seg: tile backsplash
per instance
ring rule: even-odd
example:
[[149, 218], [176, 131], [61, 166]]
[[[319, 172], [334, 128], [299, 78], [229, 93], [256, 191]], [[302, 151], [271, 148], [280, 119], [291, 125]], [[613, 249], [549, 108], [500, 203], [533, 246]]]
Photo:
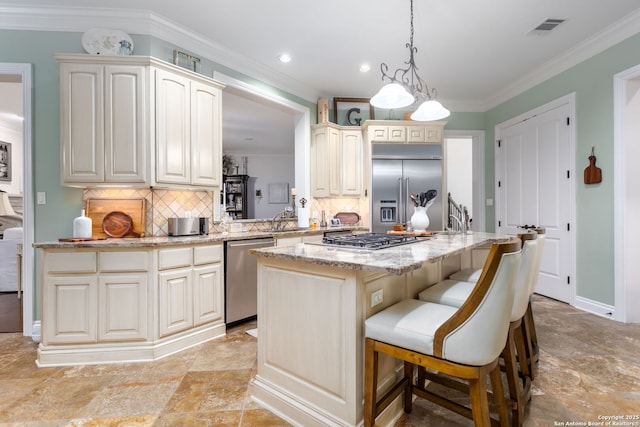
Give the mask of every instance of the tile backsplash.
[[[191, 212], [192, 217], [205, 217], [210, 218], [210, 232], [214, 233], [221, 231], [218, 224], [213, 223], [213, 202], [218, 193], [211, 191], [200, 191], [141, 188], [90, 188], [83, 191], [83, 203], [90, 199], [146, 199], [146, 218], [145, 235], [160, 237], [168, 235], [168, 219], [172, 217], [184, 217], [187, 212]], [[312, 199], [310, 206], [310, 214], [317, 213], [318, 222], [321, 218], [321, 211], [325, 211], [327, 220], [331, 218], [338, 212], [355, 212], [361, 215], [360, 225], [369, 224], [369, 216], [368, 198], [331, 198], [321, 199]], [[271, 228], [271, 220], [246, 220], [244, 226], [247, 231], [256, 231], [267, 230]], [[294, 228], [297, 224], [297, 220], [284, 220], [289, 223], [287, 229]]]
[[147, 206], [145, 236], [166, 236], [168, 232], [168, 219], [172, 217], [184, 217], [186, 212], [190, 212], [195, 217], [213, 217], [213, 206], [214, 194], [210, 191], [194, 191], [139, 188], [90, 188], [83, 191], [83, 203], [88, 199], [134, 199], [145, 198]]

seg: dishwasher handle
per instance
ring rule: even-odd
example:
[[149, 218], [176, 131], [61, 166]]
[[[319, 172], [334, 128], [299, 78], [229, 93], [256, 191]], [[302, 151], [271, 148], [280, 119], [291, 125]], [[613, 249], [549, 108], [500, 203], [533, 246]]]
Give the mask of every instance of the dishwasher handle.
[[275, 239], [271, 238], [265, 238], [263, 239], [253, 239], [245, 240], [231, 241], [227, 241], [227, 247], [238, 247], [261, 246], [275, 246]]

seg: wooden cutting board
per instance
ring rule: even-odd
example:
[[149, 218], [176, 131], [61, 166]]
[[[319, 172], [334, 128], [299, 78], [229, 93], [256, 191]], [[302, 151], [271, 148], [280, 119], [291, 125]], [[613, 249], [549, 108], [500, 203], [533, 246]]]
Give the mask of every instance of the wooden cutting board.
[[104, 217], [112, 211], [124, 212], [132, 218], [133, 222], [132, 230], [135, 234], [139, 234], [141, 238], [145, 234], [146, 222], [146, 199], [88, 199], [86, 203], [86, 215], [92, 219], [92, 236], [97, 237], [109, 237], [103, 232], [102, 224]]

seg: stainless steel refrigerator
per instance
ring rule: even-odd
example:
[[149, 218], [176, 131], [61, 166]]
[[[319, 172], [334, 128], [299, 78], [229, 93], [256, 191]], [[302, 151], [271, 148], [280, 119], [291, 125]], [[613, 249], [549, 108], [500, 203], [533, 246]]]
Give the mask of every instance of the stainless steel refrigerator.
[[414, 210], [414, 206], [409, 194], [416, 194], [430, 190], [435, 189], [438, 193], [434, 202], [427, 211], [430, 222], [427, 230], [434, 231], [443, 230], [443, 226], [442, 157], [442, 144], [372, 144], [372, 232], [383, 233], [393, 229], [394, 224], [407, 224], [410, 220]]

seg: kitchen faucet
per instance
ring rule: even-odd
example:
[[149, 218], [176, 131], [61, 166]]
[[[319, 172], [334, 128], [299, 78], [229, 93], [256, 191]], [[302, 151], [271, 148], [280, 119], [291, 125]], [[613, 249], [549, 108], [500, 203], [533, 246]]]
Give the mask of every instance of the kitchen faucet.
[[283, 224], [281, 220], [283, 218], [292, 218], [294, 215], [294, 211], [291, 206], [287, 206], [284, 210], [275, 215], [272, 219], [271, 226], [271, 231], [283, 231], [286, 226], [286, 223]]
[[466, 211], [463, 205], [460, 205], [460, 210], [461, 216], [466, 219], [464, 220], [463, 220], [459, 217], [457, 215], [451, 214], [448, 216], [453, 219], [458, 223], [458, 227], [462, 234], [462, 235], [466, 235], [467, 233], [467, 226], [466, 215], [467, 217]]

